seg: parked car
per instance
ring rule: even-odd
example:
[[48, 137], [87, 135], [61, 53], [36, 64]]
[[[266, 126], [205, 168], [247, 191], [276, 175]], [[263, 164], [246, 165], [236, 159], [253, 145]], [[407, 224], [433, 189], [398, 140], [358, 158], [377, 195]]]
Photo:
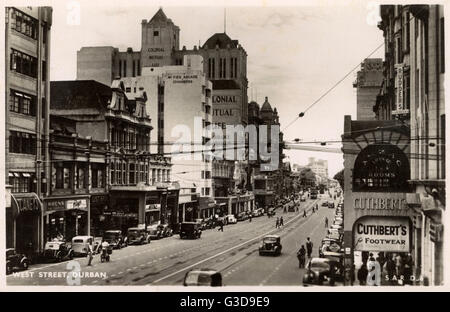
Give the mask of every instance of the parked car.
[[328, 208], [333, 208], [331, 209], [335, 208], [335, 206], [334, 202], [329, 202], [328, 204]]
[[186, 238], [200, 238], [202, 233], [202, 231], [199, 223], [193, 222], [182, 222], [180, 226], [180, 234], [179, 234], [181, 239]]
[[253, 217], [259, 217], [261, 214], [259, 209], [256, 209], [251, 212]]
[[262, 240], [262, 241], [259, 247], [259, 255], [270, 254], [276, 255], [280, 255], [281, 254], [282, 246], [280, 242], [280, 236], [276, 235], [266, 235]]
[[121, 230], [108, 230], [104, 232], [103, 239], [114, 249], [120, 249], [126, 246], [126, 244]]
[[94, 240], [93, 236], [76, 236], [72, 238], [72, 243], [71, 247], [75, 256], [86, 256], [88, 253], [88, 245], [90, 245], [93, 251], [94, 249], [95, 251], [94, 244]]
[[53, 260], [57, 262], [59, 262], [67, 259], [72, 260], [75, 254], [73, 250], [72, 249], [71, 245], [63, 241], [52, 241], [50, 242], [46, 242], [43, 255], [45, 260]]
[[203, 219], [195, 219], [194, 221], [199, 224], [200, 224], [200, 227], [202, 231], [207, 229], [207, 224], [205, 220]]
[[323, 207], [328, 207], [329, 204], [328, 201], [323, 201], [321, 205]]
[[237, 219], [236, 218], [233, 214], [230, 214], [226, 216], [227, 220], [227, 223], [230, 224], [235, 224], [237, 223]]
[[223, 286], [222, 281], [222, 276], [220, 272], [210, 269], [192, 269], [186, 273], [183, 283], [184, 286], [210, 286], [214, 287], [219, 286]]
[[147, 226], [147, 232], [151, 240], [152, 239], [160, 239], [164, 237], [163, 230], [162, 226], [159, 224], [154, 224]]
[[276, 213], [275, 208], [271, 207], [269, 209], [268, 207], [267, 215], [270, 216], [274, 216]]
[[150, 243], [151, 239], [147, 232], [146, 233], [146, 229], [139, 227], [132, 227], [128, 229], [127, 238], [127, 242], [129, 245], [138, 244], [143, 244]]
[[341, 279], [342, 265], [337, 261], [332, 259], [326, 258], [312, 258], [308, 263], [306, 267], [307, 269], [303, 277], [303, 283], [305, 286], [310, 285], [322, 285], [327, 282], [331, 286], [335, 284], [335, 281]]
[[243, 212], [239, 213], [237, 217], [237, 221], [244, 221], [248, 219], [248, 214], [246, 212]]
[[30, 262], [28, 258], [23, 254], [19, 253], [16, 253], [16, 252], [14, 248], [10, 248], [6, 249], [6, 275], [10, 274], [16, 270], [27, 270], [29, 266]]

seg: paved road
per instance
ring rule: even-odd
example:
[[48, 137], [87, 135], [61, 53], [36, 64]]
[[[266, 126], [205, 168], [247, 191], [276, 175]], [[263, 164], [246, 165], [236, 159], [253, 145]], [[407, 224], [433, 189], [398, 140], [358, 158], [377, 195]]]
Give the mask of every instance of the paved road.
[[[309, 235], [313, 241], [315, 254], [322, 238], [325, 234], [324, 221], [325, 216], [331, 217], [334, 210], [322, 207], [313, 215], [310, 209], [315, 204], [320, 204], [321, 200], [311, 200], [301, 203], [300, 212], [291, 212], [283, 213], [282, 209], [277, 210], [277, 216], [283, 216], [285, 226], [281, 229], [275, 229], [275, 218], [263, 216], [224, 227], [224, 233], [213, 229], [204, 231], [200, 240], [181, 240], [178, 235], [139, 246], [130, 246], [113, 252], [111, 262], [107, 263], [100, 263], [98, 255], [94, 257], [93, 266], [87, 267], [87, 258], [76, 258], [72, 261], [34, 265], [27, 271], [6, 277], [8, 285], [166, 285], [181, 285], [185, 274], [191, 268], [210, 268], [222, 271], [224, 285], [301, 285], [302, 270], [298, 268], [296, 254], [300, 243], [304, 242]], [[283, 251], [281, 257], [260, 257], [257, 251], [262, 236], [274, 232], [281, 236]], [[308, 210], [308, 218], [303, 218], [303, 209]]]

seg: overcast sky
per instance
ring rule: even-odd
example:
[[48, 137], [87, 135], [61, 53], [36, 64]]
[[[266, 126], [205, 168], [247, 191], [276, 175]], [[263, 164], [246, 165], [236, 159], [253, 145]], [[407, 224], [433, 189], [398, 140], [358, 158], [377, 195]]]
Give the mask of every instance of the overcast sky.
[[[249, 100], [256, 99], [261, 105], [267, 95], [272, 106], [278, 109], [282, 130], [299, 114], [311, 104], [383, 42], [382, 33], [373, 21], [378, 11], [367, 1], [341, 1], [341, 5], [335, 6], [333, 1], [318, 1], [319, 7], [305, 2], [299, 7], [286, 2], [281, 6], [274, 2], [246, 2], [244, 6], [229, 6], [236, 3], [227, 1], [226, 17], [226, 33], [233, 39], [239, 40], [248, 55]], [[180, 28], [180, 45], [192, 49], [194, 45], [203, 44], [212, 34], [224, 31], [224, 2], [218, 2], [217, 6], [204, 6], [207, 2], [191, 1], [192, 7], [181, 7], [173, 1], [80, 1], [80, 12], [78, 25], [74, 1], [60, 1], [52, 3], [54, 9], [52, 31], [51, 80], [70, 80], [76, 78], [76, 51], [85, 46], [116, 46], [122, 51], [131, 46], [136, 52], [141, 48], [141, 19], [151, 19], [161, 5], [166, 15]], [[305, 141], [314, 140], [339, 140], [343, 129], [344, 115], [352, 115], [355, 119], [356, 109], [356, 92], [352, 86], [356, 71], [298, 120], [283, 132], [286, 142], [298, 138]], [[329, 160], [330, 177], [343, 167], [343, 154], [335, 154], [292, 150], [286, 152], [292, 163], [305, 164], [310, 156]], [[382, 57], [384, 48], [380, 48], [372, 57]], [[265, 7], [253, 6], [264, 3]]]

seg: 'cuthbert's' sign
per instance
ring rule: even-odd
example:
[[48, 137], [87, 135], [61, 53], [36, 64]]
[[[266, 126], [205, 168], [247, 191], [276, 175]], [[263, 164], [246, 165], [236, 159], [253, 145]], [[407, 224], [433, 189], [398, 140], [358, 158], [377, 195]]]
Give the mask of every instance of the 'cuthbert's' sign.
[[354, 209], [371, 210], [404, 210], [408, 209], [405, 198], [383, 198], [361, 197], [354, 197]]

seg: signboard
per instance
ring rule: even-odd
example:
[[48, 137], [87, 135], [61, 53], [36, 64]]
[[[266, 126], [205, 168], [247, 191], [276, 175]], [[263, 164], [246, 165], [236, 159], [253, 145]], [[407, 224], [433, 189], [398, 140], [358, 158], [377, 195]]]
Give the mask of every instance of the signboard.
[[214, 90], [212, 97], [212, 108], [211, 112], [212, 116], [212, 121], [215, 123], [222, 123], [227, 125], [240, 124], [241, 118], [241, 108], [242, 104], [241, 95], [241, 89], [230, 89], [228, 90]]
[[396, 107], [394, 111], [392, 111], [392, 114], [397, 115], [406, 114], [410, 113], [408, 109], [405, 109], [404, 100], [404, 76], [403, 69], [404, 71], [404, 66], [401, 62], [401, 64], [395, 64], [396, 72]]
[[410, 252], [410, 223], [408, 218], [379, 217], [372, 216], [360, 218], [356, 221], [353, 228], [354, 242], [354, 250], [361, 251], [372, 251], [395, 252]]
[[77, 199], [75, 200], [67, 200], [67, 208], [68, 210], [72, 209], [87, 210], [87, 199]]
[[65, 200], [59, 199], [55, 199], [57, 200], [49, 200], [45, 201], [46, 206], [46, 211], [60, 211], [65, 210]]

